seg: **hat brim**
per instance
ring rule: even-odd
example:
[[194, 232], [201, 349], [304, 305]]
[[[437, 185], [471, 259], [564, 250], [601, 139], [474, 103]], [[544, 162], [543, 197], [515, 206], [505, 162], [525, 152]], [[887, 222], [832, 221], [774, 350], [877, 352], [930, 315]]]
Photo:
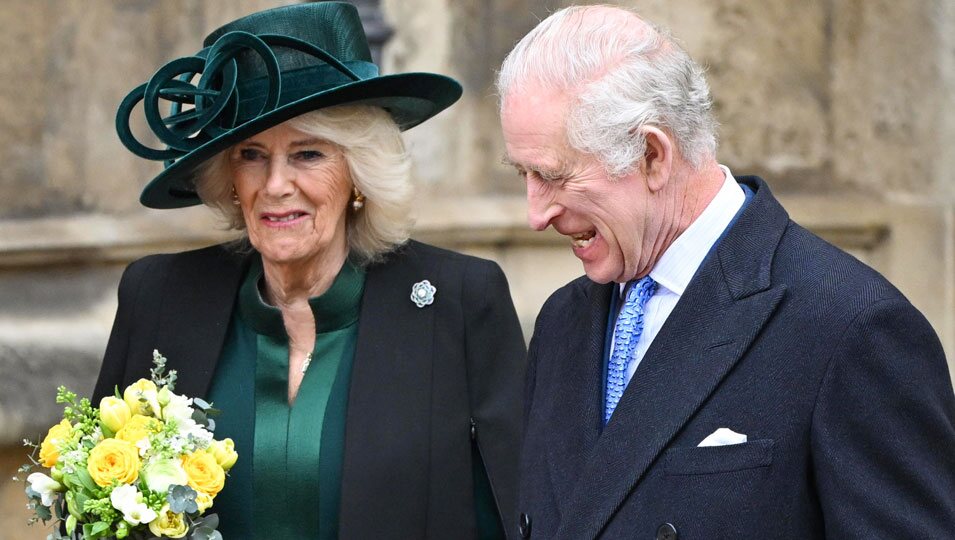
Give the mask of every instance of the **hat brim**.
[[459, 99], [462, 93], [461, 85], [449, 77], [430, 73], [403, 73], [356, 81], [314, 94], [279, 107], [234, 128], [207, 142], [175, 161], [146, 185], [140, 197], [140, 203], [149, 208], [164, 209], [180, 208], [201, 204], [193, 183], [193, 174], [197, 166], [216, 154], [245, 139], [307, 112], [338, 105], [355, 104], [378, 106], [389, 112], [401, 130], [409, 129], [436, 115]]

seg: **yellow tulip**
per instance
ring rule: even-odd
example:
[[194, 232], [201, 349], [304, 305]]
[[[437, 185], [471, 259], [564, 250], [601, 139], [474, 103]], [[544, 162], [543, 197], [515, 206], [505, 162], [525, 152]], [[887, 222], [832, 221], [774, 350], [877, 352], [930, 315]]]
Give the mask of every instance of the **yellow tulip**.
[[234, 442], [230, 437], [223, 440], [213, 440], [207, 449], [215, 458], [218, 464], [226, 471], [232, 468], [238, 458], [238, 454], [234, 449]]
[[151, 381], [144, 379], [140, 379], [127, 387], [124, 392], [123, 397], [133, 414], [160, 416], [160, 406], [158, 400], [158, 394], [156, 385]]
[[110, 396], [102, 398], [99, 406], [100, 418], [103, 424], [114, 433], [118, 432], [126, 423], [132, 415], [131, 410], [127, 403], [122, 399]]

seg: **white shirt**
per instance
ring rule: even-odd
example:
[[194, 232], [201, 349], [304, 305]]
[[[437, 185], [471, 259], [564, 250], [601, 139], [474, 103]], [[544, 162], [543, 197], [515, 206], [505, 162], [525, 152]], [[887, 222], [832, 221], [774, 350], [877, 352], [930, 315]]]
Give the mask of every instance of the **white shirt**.
[[[713, 246], [733, 220], [745, 201], [745, 194], [727, 167], [720, 165], [725, 175], [724, 185], [700, 215], [665, 251], [649, 274], [658, 285], [656, 292], [647, 302], [644, 318], [644, 328], [625, 378], [629, 382], [653, 340], [674, 308], [694, 275]], [[621, 294], [626, 284], [621, 284]]]

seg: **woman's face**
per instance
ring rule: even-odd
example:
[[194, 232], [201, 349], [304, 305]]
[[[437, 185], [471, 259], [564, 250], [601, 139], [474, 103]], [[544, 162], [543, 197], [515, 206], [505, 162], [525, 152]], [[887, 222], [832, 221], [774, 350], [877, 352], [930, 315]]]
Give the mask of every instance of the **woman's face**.
[[233, 146], [229, 151], [229, 166], [250, 241], [267, 262], [282, 264], [318, 259], [329, 254], [347, 252], [346, 213], [352, 191], [352, 181], [341, 149], [334, 144], [308, 135], [283, 123]]

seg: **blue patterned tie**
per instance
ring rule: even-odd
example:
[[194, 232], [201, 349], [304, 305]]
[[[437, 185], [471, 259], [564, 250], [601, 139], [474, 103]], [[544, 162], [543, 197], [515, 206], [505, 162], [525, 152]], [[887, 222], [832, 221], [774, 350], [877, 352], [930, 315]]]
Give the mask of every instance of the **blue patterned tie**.
[[647, 300], [655, 293], [657, 286], [656, 282], [648, 275], [642, 278], [635, 283], [630, 282], [626, 295], [625, 302], [617, 318], [614, 330], [614, 347], [608, 363], [608, 368], [605, 401], [605, 414], [604, 423], [608, 423], [627, 385], [626, 375], [644, 327], [644, 317]]

